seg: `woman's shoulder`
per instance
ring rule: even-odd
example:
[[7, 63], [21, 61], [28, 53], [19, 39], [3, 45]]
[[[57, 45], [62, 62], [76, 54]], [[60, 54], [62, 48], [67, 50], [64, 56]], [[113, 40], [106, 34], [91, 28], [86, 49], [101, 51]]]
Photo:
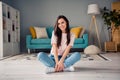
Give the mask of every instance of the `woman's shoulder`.
[[53, 35], [55, 31], [53, 29], [52, 34]]
[[70, 32], [70, 36], [73, 37], [75, 37], [75, 34]]
[[54, 33], [54, 30], [51, 32]]
[[73, 36], [76, 34], [70, 32], [70, 35]]
[[56, 37], [54, 30], [52, 32], [52, 36], [55, 36]]

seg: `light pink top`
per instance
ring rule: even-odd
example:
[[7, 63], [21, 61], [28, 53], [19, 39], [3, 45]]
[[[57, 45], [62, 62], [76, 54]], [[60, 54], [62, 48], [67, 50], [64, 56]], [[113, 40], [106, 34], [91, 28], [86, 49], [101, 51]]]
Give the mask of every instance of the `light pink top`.
[[[66, 33], [62, 33], [62, 35], [61, 46], [59, 46], [58, 51], [58, 55], [62, 55], [64, 52], [67, 46], [67, 35]], [[70, 33], [70, 44], [69, 42], [68, 47], [69, 45], [72, 46], [73, 46], [74, 42], [75, 36], [74, 34]], [[51, 44], [55, 43], [56, 45], [57, 43], [57, 38], [54, 33], [54, 30], [52, 33]], [[52, 54], [54, 55], [53, 51], [53, 47], [52, 46], [51, 53]]]

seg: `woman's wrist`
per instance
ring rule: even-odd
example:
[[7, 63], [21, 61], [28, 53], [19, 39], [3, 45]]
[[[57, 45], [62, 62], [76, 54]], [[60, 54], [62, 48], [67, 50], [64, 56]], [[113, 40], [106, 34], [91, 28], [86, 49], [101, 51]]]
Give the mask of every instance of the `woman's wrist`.
[[61, 57], [60, 62], [62, 62], [63, 64], [64, 61], [63, 57], [62, 59]]
[[59, 61], [58, 60], [54, 62], [56, 62], [56, 65]]

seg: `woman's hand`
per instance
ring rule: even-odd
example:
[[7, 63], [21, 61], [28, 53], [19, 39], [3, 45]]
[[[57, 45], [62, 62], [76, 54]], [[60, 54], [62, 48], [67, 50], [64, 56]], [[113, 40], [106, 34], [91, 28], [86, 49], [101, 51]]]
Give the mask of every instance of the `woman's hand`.
[[58, 72], [63, 71], [64, 67], [64, 65], [62, 61], [60, 61], [56, 64], [55, 68], [55, 71]]

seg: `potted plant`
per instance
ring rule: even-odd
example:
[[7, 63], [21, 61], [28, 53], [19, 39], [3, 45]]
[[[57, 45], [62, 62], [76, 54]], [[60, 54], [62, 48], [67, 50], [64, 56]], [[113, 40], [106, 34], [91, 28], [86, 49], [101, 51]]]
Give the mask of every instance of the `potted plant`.
[[[105, 7], [104, 7], [101, 12], [102, 13], [102, 17], [104, 21], [104, 22], [107, 26], [107, 28], [109, 32], [110, 41], [115, 41], [113, 40], [115, 35], [114, 36], [115, 32], [116, 32], [120, 34], [120, 10], [118, 11], [114, 10], [110, 10]], [[120, 36], [119, 34], [118, 37]], [[116, 34], [116, 36], [117, 36], [117, 35]]]

